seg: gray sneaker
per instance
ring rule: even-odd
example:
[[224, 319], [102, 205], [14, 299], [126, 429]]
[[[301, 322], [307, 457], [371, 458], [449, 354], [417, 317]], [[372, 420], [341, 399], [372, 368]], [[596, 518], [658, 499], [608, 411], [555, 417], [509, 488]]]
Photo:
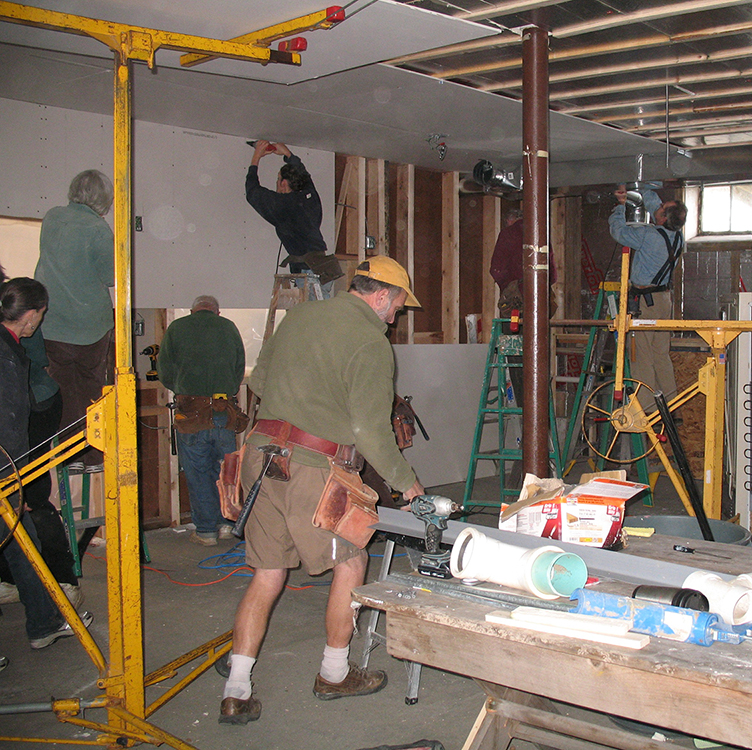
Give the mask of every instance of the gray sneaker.
[[[74, 636], [75, 632], [66, 621], [61, 627], [46, 636], [39, 638], [30, 640], [30, 645], [33, 650], [39, 650], [48, 647], [60, 639]], [[79, 614], [87, 630], [93, 620], [93, 616], [90, 612], [86, 611]]]
[[20, 601], [18, 590], [15, 585], [5, 582], [0, 582], [0, 605], [15, 603]]
[[61, 583], [60, 586], [73, 607], [78, 610], [84, 602], [85, 597], [80, 585], [74, 585], [67, 583]]
[[9, 661], [7, 657], [3, 656], [1, 657], [0, 658], [0, 672], [4, 670], [9, 664]]

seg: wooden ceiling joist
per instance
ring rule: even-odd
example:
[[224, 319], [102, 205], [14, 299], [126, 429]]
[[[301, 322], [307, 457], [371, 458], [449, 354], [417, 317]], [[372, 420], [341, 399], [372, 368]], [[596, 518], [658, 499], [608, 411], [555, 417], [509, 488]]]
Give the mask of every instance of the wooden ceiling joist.
[[[695, 105], [680, 107], [673, 106], [676, 100], [671, 97], [670, 117], [688, 114], [701, 114], [711, 112], [718, 112], [741, 109], [752, 109], [752, 100], [741, 102], [703, 106]], [[632, 121], [653, 119], [661, 117], [665, 118], [665, 97], [662, 102], [663, 108], [657, 107], [651, 111], [633, 112], [616, 116], [605, 116], [593, 119], [592, 121], [612, 124], [618, 122]], [[633, 132], [638, 131], [641, 126], [637, 125], [632, 128], [627, 127], [623, 129]], [[752, 89], [747, 89], [747, 94], [752, 93]]]
[[460, 12], [455, 17], [465, 20], [479, 21], [501, 16], [525, 12], [555, 5], [563, 4], [561, 0], [507, 0], [504, 2], [499, 2], [487, 5], [477, 10]]
[[565, 90], [553, 90], [550, 94], [551, 101], [558, 101], [575, 98], [606, 95], [623, 92], [644, 90], [672, 85], [679, 85], [684, 86], [700, 82], [745, 78], [752, 76], [752, 69], [739, 70], [729, 69], [723, 69], [709, 72], [674, 75], [651, 79], [617, 83], [587, 88], [577, 88]]
[[628, 13], [613, 13], [594, 19], [565, 26], [551, 31], [552, 36], [562, 39], [639, 23], [647, 23], [653, 21], [710, 10], [720, 9], [748, 4], [749, 0], [686, 0], [682, 2], [670, 2], [663, 5], [650, 8], [644, 8]]
[[[665, 103], [665, 94], [661, 96], [609, 102], [587, 105], [556, 108], [559, 113], [575, 115], [619, 109], [626, 109], [640, 107], [646, 107]], [[676, 89], [672, 90], [671, 102], [680, 102], [721, 98], [731, 96], [747, 96], [752, 94], [752, 85], [745, 85], [722, 89], [715, 89], [711, 91], [693, 92], [689, 94], [683, 93]], [[623, 116], [607, 116], [590, 118], [597, 122], [610, 122]], [[626, 119], [633, 117], [635, 113], [627, 113]]]
[[[551, 50], [548, 61], [552, 64], [582, 59], [599, 55], [633, 51], [675, 44], [746, 33], [752, 31], [752, 22], [729, 24], [691, 32], [687, 32], [673, 35], [660, 33], [635, 39], [609, 41], [576, 48], [561, 50]], [[444, 79], [465, 77], [521, 68], [522, 60], [520, 56], [503, 60], [493, 61], [441, 70], [433, 73], [432, 76]]]
[[[749, 124], [730, 127], [721, 127], [715, 128], [710, 126], [693, 130], [670, 132], [670, 137], [672, 142], [678, 139], [719, 135], [724, 135], [736, 133], [752, 133], [752, 122], [748, 123]], [[662, 140], [664, 137], [664, 133], [646, 136], [654, 140]], [[692, 126], [692, 123], [687, 124]]]
[[[712, 54], [694, 53], [683, 55], [676, 55], [638, 62], [632, 61], [611, 65], [607, 65], [578, 70], [567, 70], [550, 74], [548, 83], [582, 80], [657, 69], [734, 60], [752, 56], [752, 46], [725, 50]], [[491, 92], [512, 89], [519, 89], [522, 85], [522, 78], [491, 84], [481, 87], [482, 90]]]

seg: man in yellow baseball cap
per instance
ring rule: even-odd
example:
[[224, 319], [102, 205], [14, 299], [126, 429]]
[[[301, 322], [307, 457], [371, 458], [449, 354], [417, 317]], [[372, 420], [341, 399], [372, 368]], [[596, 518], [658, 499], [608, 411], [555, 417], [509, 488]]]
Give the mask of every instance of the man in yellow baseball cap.
[[339, 292], [334, 298], [302, 303], [289, 310], [271, 338], [262, 346], [249, 386], [260, 399], [257, 422], [247, 441], [241, 472], [244, 497], [264, 467], [263, 447], [271, 442], [289, 450], [288, 482], [265, 477], [245, 528], [246, 562], [256, 570], [236, 614], [229, 674], [220, 708], [219, 723], [240, 725], [260, 718], [261, 704], [252, 690], [251, 673], [263, 641], [274, 603], [283, 590], [288, 570], [301, 564], [311, 576], [333, 569], [325, 617], [326, 639], [321, 665], [313, 686], [314, 695], [321, 701], [373, 694], [387, 685], [387, 676], [382, 670], [365, 671], [349, 661], [349, 645], [353, 630], [350, 591], [363, 583], [368, 555], [355, 541], [312, 523], [329, 478], [331, 461], [341, 448], [355, 449], [393, 489], [401, 493], [407, 502], [425, 490], [398, 448], [390, 419], [394, 394], [394, 354], [385, 333], [403, 305], [420, 306], [410, 287], [410, 279], [403, 266], [381, 254], [359, 264], [348, 290]]
[[355, 271], [355, 276], [364, 276], [386, 284], [404, 289], [407, 293], [405, 305], [412, 307], [421, 307], [420, 303], [411, 291], [410, 279], [406, 270], [396, 261], [385, 255], [376, 255], [361, 263]]

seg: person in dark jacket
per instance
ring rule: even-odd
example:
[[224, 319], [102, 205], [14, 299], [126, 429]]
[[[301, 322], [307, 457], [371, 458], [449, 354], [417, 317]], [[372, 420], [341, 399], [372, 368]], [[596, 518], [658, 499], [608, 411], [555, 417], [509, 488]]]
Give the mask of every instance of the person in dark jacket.
[[[28, 424], [32, 401], [29, 384], [29, 361], [20, 342], [21, 338], [31, 336], [40, 324], [48, 304], [47, 290], [40, 282], [27, 278], [14, 278], [0, 285], [0, 444], [3, 448], [0, 460], [0, 475], [6, 476], [26, 464], [29, 447]], [[4, 520], [0, 520], [0, 544], [4, 544], [2, 551], [14, 577], [26, 614], [26, 630], [32, 649], [42, 649], [61, 638], [74, 635], [74, 631], [65, 621], [18, 543], [13, 539], [5, 540], [10, 532]], [[21, 515], [21, 522], [37, 548], [39, 544], [34, 526], [29, 514]], [[88, 628], [92, 618], [90, 613], [82, 613], [81, 617]]]
[[[60, 513], [50, 500], [52, 481], [50, 471], [24, 486], [24, 498], [26, 506], [33, 520], [41, 546], [40, 551], [51, 572], [76, 609], [81, 606], [84, 597], [74, 570], [74, 561]], [[29, 456], [30, 461], [37, 459], [50, 449], [50, 441], [59, 428], [62, 409], [62, 398], [58, 384], [50, 377], [46, 370], [48, 363], [41, 328], [37, 328], [32, 335], [21, 339], [21, 343], [29, 359], [31, 392], [33, 396], [29, 421], [29, 444], [32, 450]], [[0, 555], [0, 604], [7, 604], [19, 601], [19, 594], [12, 575], [5, 560]]]
[[[327, 247], [320, 229], [322, 218], [321, 201], [311, 177], [300, 158], [291, 153], [285, 144], [260, 140], [255, 142], [255, 149], [246, 179], [246, 197], [248, 202], [263, 218], [274, 226], [278, 237], [288, 254], [282, 265], [289, 264], [290, 273], [296, 274], [303, 273], [319, 276], [325, 298], [330, 295], [332, 282], [344, 274], [334, 256], [326, 256]], [[260, 185], [258, 174], [258, 165], [262, 157], [270, 154], [277, 154], [283, 156], [285, 163], [280, 170], [274, 191]]]

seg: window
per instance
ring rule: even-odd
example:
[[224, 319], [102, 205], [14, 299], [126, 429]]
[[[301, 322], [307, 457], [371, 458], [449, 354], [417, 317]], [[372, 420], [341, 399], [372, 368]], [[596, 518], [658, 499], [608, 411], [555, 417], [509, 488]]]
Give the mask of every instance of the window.
[[0, 262], [9, 278], [17, 276], [24, 276], [33, 277], [39, 255], [39, 239], [41, 228], [41, 220], [0, 217]]
[[725, 240], [748, 240], [752, 230], [752, 183], [748, 182], [729, 184], [704, 184], [689, 186], [685, 189], [685, 201], [688, 207], [688, 213], [684, 237], [688, 240], [699, 238]]
[[685, 201], [688, 207], [685, 237], [688, 242], [682, 258], [681, 288], [682, 318], [709, 320], [719, 317], [724, 306], [740, 291], [752, 291], [752, 181], [721, 184], [696, 184], [685, 188]]
[[742, 184], [703, 186], [701, 190], [700, 203], [700, 234], [717, 233], [752, 233], [752, 184]]

